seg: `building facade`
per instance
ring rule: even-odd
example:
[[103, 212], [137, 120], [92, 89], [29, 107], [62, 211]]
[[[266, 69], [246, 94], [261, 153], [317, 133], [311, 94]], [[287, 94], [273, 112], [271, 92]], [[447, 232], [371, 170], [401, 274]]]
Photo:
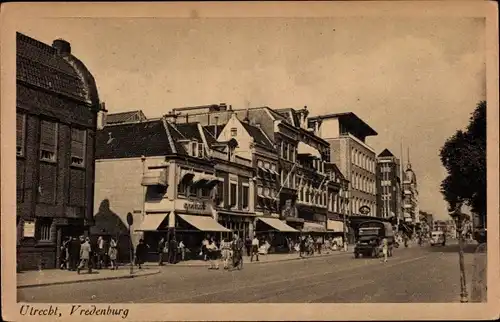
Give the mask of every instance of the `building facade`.
[[[273, 217], [278, 216], [286, 226], [276, 223], [275, 231], [279, 225], [283, 231], [285, 227], [294, 227], [285, 229], [290, 232], [315, 232], [326, 233], [328, 182], [329, 175], [325, 169], [325, 165], [329, 160], [329, 147], [327, 142], [315, 134], [314, 129], [308, 128], [307, 119], [308, 113], [307, 108], [298, 110], [294, 109], [281, 109], [275, 110], [268, 107], [264, 107], [241, 109], [233, 109], [225, 104], [208, 105], [174, 109], [172, 113], [179, 122], [199, 122], [206, 126], [218, 126], [227, 124], [231, 118], [236, 118], [243, 123], [261, 130], [270, 141], [278, 161], [276, 168], [269, 171], [274, 179], [277, 171], [276, 203], [277, 201], [276, 213], [270, 212]], [[262, 164], [266, 170], [265, 162], [269, 162], [271, 167], [271, 159], [260, 164], [254, 163], [257, 181], [259, 180]], [[257, 201], [255, 210], [260, 213]], [[257, 186], [257, 199], [259, 199], [259, 190]], [[259, 139], [254, 136], [255, 141]]]
[[412, 168], [411, 163], [408, 161], [404, 175], [403, 184], [403, 211], [404, 223], [409, 226], [415, 231], [416, 227], [420, 222], [420, 216], [418, 196], [418, 187], [417, 182], [416, 175]]
[[400, 161], [388, 149], [384, 149], [377, 157], [376, 170], [377, 211], [376, 212], [378, 217], [387, 218], [395, 217], [399, 220], [402, 220], [403, 216], [402, 212], [400, 174]]
[[369, 211], [366, 215], [372, 216], [376, 216], [376, 165], [375, 152], [366, 142], [366, 137], [377, 135], [377, 132], [353, 113], [342, 113], [338, 114], [330, 114], [312, 117], [309, 118], [309, 127], [317, 129], [317, 135], [329, 143], [330, 147], [330, 161], [338, 166], [343, 175], [349, 182], [349, 214], [354, 215], [361, 215], [360, 211], [363, 206], [368, 207]]
[[93, 223], [94, 167], [94, 147], [98, 115], [101, 108], [96, 85], [92, 75], [82, 62], [72, 55], [70, 43], [64, 40], [58, 39], [50, 46], [22, 34], [17, 33], [16, 125], [17, 221], [17, 250], [19, 269], [53, 268], [59, 265], [61, 243], [66, 237], [86, 234]]

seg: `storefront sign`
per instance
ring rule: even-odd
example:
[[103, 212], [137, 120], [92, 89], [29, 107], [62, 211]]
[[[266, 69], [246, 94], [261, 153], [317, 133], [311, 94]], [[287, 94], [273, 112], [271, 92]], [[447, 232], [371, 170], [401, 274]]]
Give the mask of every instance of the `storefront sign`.
[[28, 238], [34, 238], [35, 236], [35, 223], [33, 222], [24, 222], [23, 235], [23, 237]]
[[202, 211], [206, 210], [206, 203], [202, 201], [203, 202], [185, 202], [183, 207], [185, 208], [183, 209], [190, 211], [188, 210], [194, 211], [198, 210]]

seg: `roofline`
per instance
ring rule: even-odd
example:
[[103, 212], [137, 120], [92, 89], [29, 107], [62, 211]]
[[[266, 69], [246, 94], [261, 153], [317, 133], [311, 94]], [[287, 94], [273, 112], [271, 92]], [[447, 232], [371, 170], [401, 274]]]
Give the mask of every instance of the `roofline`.
[[160, 121], [163, 119], [161, 118], [150, 118], [148, 119], [147, 119], [139, 121], [130, 121], [111, 123], [106, 123], [104, 127], [109, 127], [126, 125], [135, 124], [139, 124], [149, 122]]
[[379, 134], [371, 127], [353, 112], [344, 112], [342, 113], [337, 113], [327, 114], [310, 117], [307, 119], [312, 121], [319, 120], [345, 117], [350, 118], [361, 123], [366, 130], [366, 131], [363, 132], [369, 133], [365, 136], [375, 136]]

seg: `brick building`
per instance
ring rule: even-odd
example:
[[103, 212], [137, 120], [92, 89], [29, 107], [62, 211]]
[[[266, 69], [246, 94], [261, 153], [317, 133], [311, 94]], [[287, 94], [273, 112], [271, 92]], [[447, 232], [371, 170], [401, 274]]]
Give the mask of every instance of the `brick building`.
[[72, 55], [70, 43], [60, 39], [54, 41], [52, 46], [48, 45], [17, 32], [17, 81], [16, 86], [17, 94], [16, 105], [17, 124], [16, 148], [17, 196], [17, 242], [18, 262], [21, 269], [34, 269], [41, 266], [51, 268], [58, 265], [61, 241], [68, 236], [76, 236], [86, 233], [93, 222], [94, 166], [94, 157], [95, 135], [100, 106], [97, 88], [93, 76], [81, 61]]

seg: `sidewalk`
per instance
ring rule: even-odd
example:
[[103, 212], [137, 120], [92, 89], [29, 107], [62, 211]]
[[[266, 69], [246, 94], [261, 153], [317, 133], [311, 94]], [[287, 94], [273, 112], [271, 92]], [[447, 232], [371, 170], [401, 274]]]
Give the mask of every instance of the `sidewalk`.
[[160, 269], [147, 268], [143, 268], [140, 270], [135, 266], [132, 275], [130, 274], [129, 266], [123, 266], [116, 270], [105, 269], [99, 270], [93, 270], [92, 274], [88, 274], [84, 269], [79, 275], [77, 272], [57, 269], [50, 269], [39, 271], [28, 271], [17, 273], [17, 288], [25, 288], [52, 285], [66, 284], [118, 279], [129, 278], [152, 275], [159, 273]]
[[[298, 253], [273, 254], [263, 255], [259, 255], [259, 262], [255, 261], [251, 262], [249, 256], [243, 256], [244, 265], [262, 264], [267, 263], [287, 261], [300, 260], [305, 260], [309, 258], [315, 258], [322, 257], [333, 256], [341, 254], [352, 253], [353, 249], [353, 246], [349, 246], [347, 252], [343, 251], [330, 251], [329, 253], [315, 254], [311, 256], [305, 256], [305, 254], [303, 258], [300, 258]], [[210, 262], [201, 260], [189, 260], [184, 262], [181, 261], [173, 265], [171, 265], [165, 262], [165, 266], [188, 267], [206, 267], [210, 266]], [[158, 267], [158, 263], [154, 262], [149, 262], [144, 264], [145, 267]]]

